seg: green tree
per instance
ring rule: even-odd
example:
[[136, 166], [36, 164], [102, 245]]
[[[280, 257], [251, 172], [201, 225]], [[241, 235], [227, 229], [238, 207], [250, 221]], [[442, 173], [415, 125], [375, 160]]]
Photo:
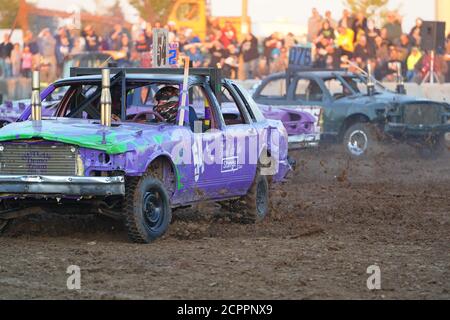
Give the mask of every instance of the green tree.
[[130, 4], [136, 8], [142, 18], [153, 23], [158, 21], [164, 24], [166, 23], [171, 10], [175, 0], [130, 0]]
[[12, 28], [19, 9], [19, 0], [0, 0], [0, 28]]

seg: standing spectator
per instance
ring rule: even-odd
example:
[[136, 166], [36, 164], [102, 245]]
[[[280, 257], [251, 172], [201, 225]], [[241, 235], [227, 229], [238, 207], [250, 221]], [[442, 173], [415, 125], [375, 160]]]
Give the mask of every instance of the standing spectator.
[[11, 63], [11, 54], [13, 50], [13, 45], [10, 41], [10, 35], [6, 33], [5, 33], [3, 38], [3, 42], [0, 45], [0, 66], [2, 73], [2, 77], [7, 78], [8, 78], [12, 76]]
[[25, 44], [22, 55], [21, 68], [22, 76], [27, 78], [31, 78], [31, 75], [33, 67], [33, 55], [31, 51], [30, 46], [26, 45]]
[[100, 46], [102, 41], [101, 37], [98, 36], [95, 31], [91, 25], [89, 25], [85, 27], [84, 31], [83, 36], [85, 40], [85, 50], [89, 52], [96, 52], [100, 50]]
[[396, 13], [391, 11], [387, 15], [387, 23], [383, 26], [386, 30], [387, 34], [387, 39], [392, 43], [394, 43], [398, 41], [403, 32], [402, 29], [401, 19]]
[[[151, 24], [149, 23], [147, 23], [146, 28], [144, 32], [145, 37], [147, 42], [148, 47], [151, 48], [152, 48], [153, 42], [153, 29]], [[180, 49], [181, 51], [181, 48]]]
[[122, 37], [125, 32], [121, 24], [115, 24], [112, 31], [109, 36], [109, 49], [115, 51], [120, 51], [122, 48]]
[[336, 20], [332, 17], [332, 12], [329, 10], [327, 10], [325, 14], [325, 20], [328, 21], [329, 24], [332, 29], [336, 30], [338, 26], [338, 24]]
[[355, 50], [353, 56], [354, 59], [363, 70], [366, 66], [367, 60], [371, 59], [375, 57], [375, 53], [374, 51], [373, 53], [368, 45], [366, 36], [362, 35], [363, 36], [360, 36], [357, 43], [355, 47]]
[[381, 36], [379, 36], [375, 38], [376, 50], [377, 61], [377, 65], [383, 65], [389, 58], [389, 47], [387, 43], [388, 42], [385, 42]]
[[56, 41], [56, 45], [55, 52], [57, 64], [57, 71], [58, 75], [62, 75], [63, 66], [65, 61], [70, 54], [72, 49], [72, 42], [70, 38], [69, 39], [69, 34], [66, 30], [65, 28], [60, 28], [56, 37], [55, 36]]
[[189, 57], [193, 67], [196, 68], [202, 67], [204, 63], [204, 57], [199, 47], [199, 44], [189, 44], [184, 47], [186, 55]]
[[221, 31], [222, 34], [220, 40], [224, 47], [226, 48], [232, 44], [234, 45], [237, 44], [237, 32], [236, 30], [230, 21], [226, 21], [224, 28]]
[[448, 38], [450, 37], [447, 37], [446, 51], [445, 58], [445, 59], [447, 63], [447, 70], [446, 77], [446, 82], [450, 82], [450, 40]]
[[16, 43], [15, 42], [13, 50], [11, 54], [12, 78], [13, 77], [19, 77], [21, 74], [21, 66], [22, 54], [20, 46], [20, 44]]
[[367, 29], [366, 34], [368, 46], [370, 47], [373, 52], [376, 52], [376, 40], [375, 40], [380, 34], [380, 30], [375, 27], [375, 23], [373, 19], [369, 19], [367, 22]]
[[56, 64], [57, 66], [55, 54], [56, 46], [56, 41], [51, 33], [49, 28], [44, 28], [41, 32], [38, 38], [39, 51], [41, 56], [41, 61], [40, 66], [42, 75], [43, 82], [49, 82], [47, 83], [53, 82], [56, 78]]
[[258, 67], [259, 52], [258, 49], [258, 41], [256, 37], [252, 34], [247, 34], [243, 42], [241, 43], [239, 51], [243, 58], [244, 64], [244, 68], [246, 79], [254, 79], [259, 76]]
[[138, 53], [142, 53], [149, 52], [151, 47], [149, 45], [146, 39], [145, 34], [146, 33], [142, 32], [138, 35], [136, 42], [135, 43], [135, 48]]
[[414, 33], [418, 30], [418, 31], [420, 35], [423, 24], [423, 20], [419, 18], [417, 18], [415, 24], [415, 25], [411, 30], [409, 34], [411, 38], [412, 37]]
[[421, 59], [422, 58], [422, 54], [418, 48], [417, 47], [413, 47], [406, 61], [407, 70], [406, 79], [408, 82], [412, 82], [416, 77], [417, 76], [416, 67]]
[[311, 43], [315, 42], [319, 32], [322, 27], [322, 16], [321, 16], [316, 8], [312, 8], [312, 16], [309, 18], [308, 23], [308, 36], [307, 40]]
[[411, 44], [414, 46], [420, 47], [422, 43], [421, 29], [417, 28], [416, 27], [413, 31], [411, 37], [410, 35]]
[[209, 49], [211, 57], [210, 64], [209, 66], [214, 68], [218, 67], [222, 67], [225, 59], [229, 56], [229, 52], [225, 49], [220, 41], [214, 41]]
[[345, 9], [343, 11], [342, 17], [339, 22], [338, 26], [341, 26], [345, 28], [352, 28], [354, 21], [354, 19], [352, 15], [349, 10]]
[[24, 35], [24, 49], [27, 45], [29, 48], [29, 50], [32, 56], [32, 65], [31, 69], [33, 70], [37, 70], [39, 66], [40, 62], [40, 58], [39, 49], [38, 43], [33, 34], [31, 31], [26, 31]]
[[270, 65], [272, 62], [272, 54], [273, 50], [277, 47], [278, 40], [278, 36], [277, 33], [273, 33], [273, 34], [265, 39], [264, 38], [263, 45], [264, 48], [263, 55], [266, 61], [265, 69], [264, 73], [267, 74], [270, 72]]
[[354, 34], [354, 41], [357, 41], [360, 35], [364, 35], [366, 33], [367, 27], [367, 20], [363, 12], [359, 12], [356, 16], [356, 18], [353, 23], [352, 27]]
[[272, 61], [273, 61], [271, 65], [270, 72], [273, 73], [282, 72], [286, 70], [288, 66], [288, 54], [287, 49], [283, 46], [282, 42], [277, 42], [277, 47], [273, 50], [272, 55]]
[[231, 43], [227, 49], [228, 51], [228, 55], [225, 59], [223, 63], [223, 73], [226, 78], [235, 79], [237, 79], [238, 75], [239, 67], [239, 61], [237, 48], [232, 44]]

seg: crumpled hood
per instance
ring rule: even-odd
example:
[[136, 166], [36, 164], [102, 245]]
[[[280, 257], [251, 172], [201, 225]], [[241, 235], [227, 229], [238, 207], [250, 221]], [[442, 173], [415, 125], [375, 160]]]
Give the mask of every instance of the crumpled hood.
[[100, 150], [110, 154], [118, 154], [140, 149], [145, 145], [149, 146], [149, 143], [160, 143], [163, 138], [162, 126], [139, 125], [134, 123], [106, 128], [100, 125], [99, 121], [76, 119], [57, 118], [59, 119], [45, 120], [38, 122], [29, 121], [13, 123], [1, 129], [0, 130], [0, 141], [10, 141], [28, 139], [41, 139], [75, 145], [86, 148]]

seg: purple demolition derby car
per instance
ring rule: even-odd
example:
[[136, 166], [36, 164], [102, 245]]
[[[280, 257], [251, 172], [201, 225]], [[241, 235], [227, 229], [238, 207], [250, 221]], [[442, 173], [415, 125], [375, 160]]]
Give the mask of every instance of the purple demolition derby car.
[[[80, 69], [72, 69], [72, 77], [57, 81], [39, 95], [39, 80], [33, 79], [34, 88], [31, 106], [25, 108], [19, 120], [0, 129], [0, 231], [4, 229], [12, 219], [37, 212], [49, 210], [66, 212], [70, 208], [79, 208], [78, 212], [95, 212], [123, 219], [130, 239], [137, 243], [148, 243], [162, 236], [169, 227], [172, 217], [172, 209], [188, 206], [203, 201], [213, 201], [238, 210], [237, 215], [245, 222], [256, 222], [265, 218], [269, 210], [269, 183], [282, 182], [293, 165], [288, 158], [288, 136], [282, 122], [265, 118], [247, 91], [232, 81], [221, 79], [219, 69], [164, 69]], [[174, 110], [174, 119], [156, 110]], [[169, 97], [159, 94], [167, 88], [176, 93]], [[50, 115], [43, 115], [40, 98], [48, 111]], [[53, 99], [60, 92], [64, 92], [62, 98]]]

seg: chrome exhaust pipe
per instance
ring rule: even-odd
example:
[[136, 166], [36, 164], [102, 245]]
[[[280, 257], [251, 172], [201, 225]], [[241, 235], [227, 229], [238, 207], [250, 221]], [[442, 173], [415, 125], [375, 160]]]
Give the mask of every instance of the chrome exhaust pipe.
[[111, 127], [112, 117], [112, 110], [111, 112], [112, 101], [110, 87], [110, 69], [102, 69], [102, 85], [101, 102], [100, 100], [101, 106], [101, 126]]
[[32, 76], [32, 86], [31, 107], [31, 119], [34, 121], [41, 121], [42, 119], [42, 106], [40, 94], [40, 75], [39, 71], [33, 71]]
[[375, 92], [375, 84], [372, 77], [372, 66], [369, 59], [367, 66], [368, 74], [368, 79], [367, 86], [368, 94], [369, 96], [373, 96]]
[[402, 95], [406, 94], [406, 91], [404, 83], [404, 79], [402, 73], [402, 66], [400, 62], [398, 62], [397, 65], [397, 83], [396, 90], [398, 94], [402, 94]]

